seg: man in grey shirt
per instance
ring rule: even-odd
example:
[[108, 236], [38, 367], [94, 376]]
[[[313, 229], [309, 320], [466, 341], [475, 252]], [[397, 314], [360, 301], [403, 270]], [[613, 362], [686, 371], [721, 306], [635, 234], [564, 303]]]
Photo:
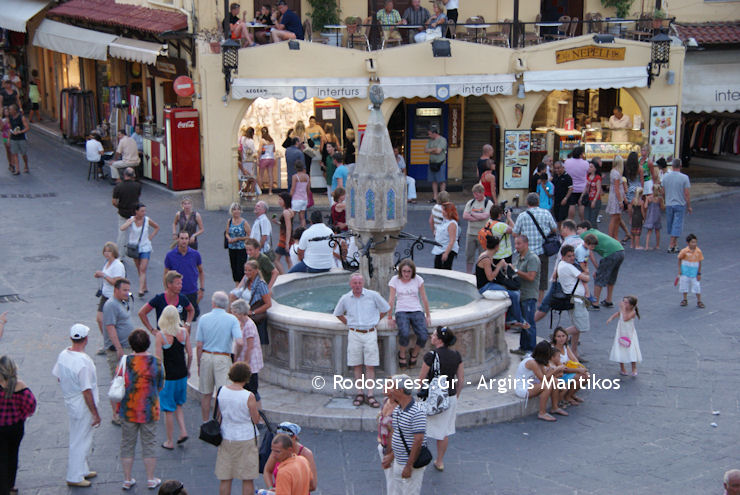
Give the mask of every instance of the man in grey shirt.
[[[425, 30], [425, 25], [430, 16], [429, 10], [421, 6], [421, 0], [411, 0], [411, 4], [404, 12], [402, 18], [402, 24], [405, 24], [413, 26], [419, 26], [416, 30], [417, 32], [421, 32]], [[413, 34], [409, 33], [409, 43], [413, 43], [415, 42]]]
[[665, 195], [666, 213], [666, 221], [667, 231], [670, 238], [669, 246], [667, 251], [670, 253], [678, 253], [677, 239], [681, 236], [685, 212], [692, 213], [692, 209], [690, 199], [690, 182], [688, 176], [680, 172], [682, 164], [680, 159], [674, 159], [672, 163], [672, 172], [664, 176], [662, 180]]
[[[128, 338], [134, 329], [130, 299], [130, 282], [124, 278], [120, 278], [114, 285], [113, 297], [106, 302], [103, 307], [103, 323], [105, 328], [104, 337], [104, 346], [106, 353], [106, 358], [113, 378], [115, 376], [118, 365], [123, 356], [131, 352]], [[121, 422], [117, 412], [116, 403], [110, 401], [113, 412], [113, 423], [120, 426]]]

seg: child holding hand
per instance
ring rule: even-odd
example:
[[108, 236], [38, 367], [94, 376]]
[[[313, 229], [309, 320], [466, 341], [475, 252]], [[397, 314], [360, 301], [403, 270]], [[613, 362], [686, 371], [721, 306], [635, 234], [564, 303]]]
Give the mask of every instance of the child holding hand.
[[619, 316], [619, 320], [609, 358], [612, 361], [620, 363], [620, 374], [625, 376], [628, 374], [625, 368], [625, 363], [631, 363], [631, 376], [637, 377], [637, 362], [641, 362], [642, 358], [638, 338], [635, 327], [635, 317], [639, 318], [639, 311], [637, 307], [638, 301], [637, 297], [633, 296], [625, 296], [620, 303], [619, 311], [611, 316], [607, 321], [607, 324]]
[[658, 250], [660, 242], [660, 232], [662, 225], [661, 212], [665, 210], [664, 193], [661, 185], [654, 185], [653, 194], [646, 197], [643, 206], [643, 212], [644, 220], [643, 227], [646, 231], [646, 237], [645, 250], [649, 250], [651, 232], [655, 232], [656, 243], [654, 249]]

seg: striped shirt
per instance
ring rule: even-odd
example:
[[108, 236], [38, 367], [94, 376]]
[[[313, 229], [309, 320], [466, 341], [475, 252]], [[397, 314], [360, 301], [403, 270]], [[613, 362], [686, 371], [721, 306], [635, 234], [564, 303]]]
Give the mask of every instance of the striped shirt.
[[426, 8], [422, 7], [416, 10], [412, 7], [409, 7], [404, 11], [403, 18], [407, 21], [408, 25], [413, 25], [424, 26], [426, 22], [430, 17], [430, 13]]
[[443, 218], [443, 210], [441, 204], [435, 204], [432, 209], [431, 216], [432, 214], [435, 232], [444, 219]]
[[[413, 447], [414, 435], [418, 433], [425, 434], [427, 420], [425, 411], [421, 408], [420, 404], [412, 399], [408, 406], [404, 409], [397, 405], [392, 414], [393, 435], [392, 438], [392, 449], [394, 454], [395, 462], [404, 465], [408, 462], [409, 453]], [[399, 431], [403, 430], [404, 438], [408, 447], [408, 452], [404, 445]], [[425, 437], [421, 445], [426, 445]]]
[[557, 225], [549, 211], [538, 207], [532, 207], [519, 214], [516, 220], [513, 232], [518, 235], [522, 234], [526, 235], [529, 241], [529, 248], [535, 255], [539, 255], [543, 254], [543, 247], [544, 240], [537, 227], [528, 213], [529, 211], [534, 217], [542, 230], [543, 233], [546, 237], [553, 229], [557, 229]]

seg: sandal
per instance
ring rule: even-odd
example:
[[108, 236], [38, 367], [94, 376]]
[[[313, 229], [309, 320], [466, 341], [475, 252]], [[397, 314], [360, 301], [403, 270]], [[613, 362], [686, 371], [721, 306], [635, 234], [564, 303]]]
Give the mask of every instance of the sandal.
[[136, 480], [133, 478], [129, 479], [131, 480], [125, 480], [122, 485], [122, 489], [125, 490], [129, 490], [136, 484]]
[[408, 367], [408, 362], [407, 358], [404, 353], [404, 356], [401, 355], [401, 351], [399, 351], [398, 354], [398, 360], [399, 368], [404, 369]]
[[680, 302], [680, 306], [684, 307], [687, 306], [688, 302], [686, 299], [685, 299]]
[[417, 365], [417, 361], [419, 354], [419, 352], [415, 355], [411, 353], [410, 354], [410, 358], [409, 363], [410, 367], [414, 367]]
[[162, 480], [158, 478], [153, 478], [155, 479], [147, 480], [147, 488], [151, 490], [157, 488], [162, 482]]
[[353, 406], [360, 406], [365, 402], [365, 398], [364, 394], [357, 394], [354, 399], [353, 402]]
[[376, 400], [374, 396], [367, 396], [366, 401], [368, 405], [372, 408], [379, 408], [380, 406], [379, 402]]
[[697, 303], [697, 307], [703, 309], [705, 308], [705, 306], [703, 302], [702, 301], [698, 301]]
[[568, 413], [564, 410], [560, 408], [553, 410], [550, 412], [556, 414], [563, 416], [569, 416], [569, 413]]
[[544, 421], [553, 422], [557, 421], [557, 419], [547, 413], [543, 413], [545, 414], [538, 414], [537, 418]]

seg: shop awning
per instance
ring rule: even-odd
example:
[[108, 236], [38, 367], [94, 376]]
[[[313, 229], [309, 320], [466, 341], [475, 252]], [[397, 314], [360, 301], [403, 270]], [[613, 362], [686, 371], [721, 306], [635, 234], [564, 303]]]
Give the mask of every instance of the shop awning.
[[71, 19], [112, 26], [121, 26], [142, 31], [158, 34], [169, 31], [178, 31], [188, 28], [187, 15], [169, 10], [149, 8], [128, 3], [119, 3], [114, 0], [70, 0], [50, 10], [49, 14]]
[[512, 94], [512, 85], [515, 79], [513, 74], [493, 74], [491, 75], [445, 76], [437, 77], [383, 77], [380, 81], [385, 97], [400, 98], [427, 97], [431, 96], [443, 101], [452, 96], [476, 96], [502, 94], [508, 95]]
[[118, 36], [77, 27], [47, 19], [44, 19], [37, 29], [33, 41], [33, 46], [38, 46], [62, 53], [92, 59], [104, 61], [108, 59], [108, 47]]
[[562, 90], [574, 90], [597, 89], [643, 87], [647, 87], [647, 74], [646, 65], [636, 67], [619, 67], [615, 68], [539, 71], [526, 71], [523, 75], [524, 87], [527, 92]]
[[[682, 103], [682, 112], [731, 112], [740, 111], [740, 64], [737, 60], [738, 51], [726, 52], [727, 57], [720, 58], [703, 54], [704, 59], [699, 59], [692, 57], [686, 57], [684, 68]], [[705, 63], [711, 59], [714, 63]]]
[[27, 21], [33, 17], [49, 4], [51, 0], [0, 0], [0, 28], [18, 32], [26, 32], [26, 27]]
[[358, 78], [322, 78], [300, 79], [253, 79], [239, 78], [234, 80], [232, 86], [232, 98], [237, 99], [274, 98], [291, 98], [299, 102], [315, 97], [340, 99], [345, 98], [366, 98], [368, 91], [368, 79], [364, 77]]
[[119, 37], [109, 45], [109, 54], [113, 57], [151, 65], [155, 64], [158, 56], [167, 56], [167, 45], [160, 44], [122, 37]]

